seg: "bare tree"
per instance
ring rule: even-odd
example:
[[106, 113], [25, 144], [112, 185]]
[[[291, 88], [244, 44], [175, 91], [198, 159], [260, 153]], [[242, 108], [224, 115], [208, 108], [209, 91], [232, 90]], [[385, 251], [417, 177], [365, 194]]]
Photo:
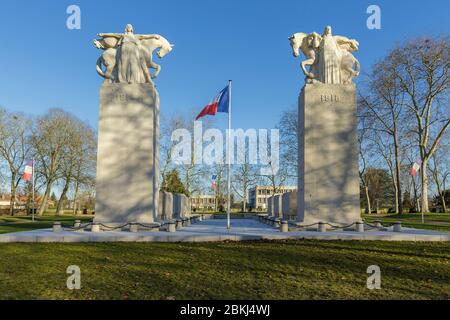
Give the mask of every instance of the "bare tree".
[[435, 183], [437, 190], [437, 195], [440, 197], [444, 213], [447, 209], [445, 198], [446, 183], [448, 178], [450, 177], [450, 146], [446, 145], [438, 149], [431, 157], [429, 169]]
[[69, 141], [63, 148], [63, 155], [62, 155], [60, 168], [61, 172], [62, 191], [58, 200], [56, 211], [56, 215], [62, 215], [64, 210], [64, 205], [70, 186], [74, 183], [74, 198], [76, 198], [80, 185], [87, 182], [89, 183], [92, 178], [92, 174], [95, 169], [92, 167], [96, 164], [94, 161], [96, 144], [95, 141], [95, 134], [91, 128], [80, 120], [71, 115], [67, 115], [67, 120], [65, 128], [66, 132], [70, 137]]
[[22, 178], [21, 171], [25, 164], [26, 160], [30, 158], [30, 146], [28, 142], [28, 137], [30, 133], [31, 120], [19, 113], [10, 113], [3, 109], [0, 109], [0, 154], [4, 159], [9, 170], [10, 184], [10, 214], [14, 216], [14, 211], [16, 196], [16, 191]]
[[239, 197], [243, 199], [243, 211], [246, 212], [247, 210], [247, 200], [248, 190], [257, 183], [258, 178], [258, 174], [257, 169], [255, 166], [248, 163], [248, 158], [246, 155], [245, 159], [245, 163], [235, 166], [232, 182], [232, 186], [233, 190]]
[[381, 143], [377, 141], [384, 158], [392, 174], [392, 181], [395, 192], [395, 211], [400, 214], [403, 212], [402, 189], [400, 173], [401, 163], [400, 153], [401, 145], [400, 140], [401, 131], [403, 127], [401, 122], [403, 114], [404, 94], [401, 90], [399, 80], [392, 75], [396, 68], [395, 61], [388, 57], [373, 66], [371, 74], [367, 77], [366, 86], [364, 93], [360, 93], [359, 105], [366, 119], [365, 123], [368, 129], [374, 131], [377, 139], [386, 135], [391, 141], [386, 144], [386, 140]]
[[428, 179], [427, 170], [428, 162], [436, 151], [444, 134], [450, 125], [450, 117], [449, 90], [450, 86], [448, 70], [450, 64], [449, 53], [449, 37], [444, 38], [423, 38], [415, 39], [393, 50], [388, 58], [395, 67], [390, 72], [390, 76], [399, 80], [400, 87], [407, 98], [404, 102], [410, 117], [416, 124], [413, 130], [417, 136], [417, 144], [419, 148], [421, 161], [421, 203], [423, 212], [429, 212], [428, 197]]
[[[366, 200], [366, 213], [371, 214], [371, 201], [369, 191], [369, 186], [366, 172], [367, 173], [369, 157], [369, 148], [367, 142], [367, 138], [368, 130], [363, 127], [358, 130], [359, 154], [359, 175], [362, 187], [363, 188]], [[363, 123], [364, 119], [359, 122]]]
[[57, 180], [61, 178], [62, 166], [64, 159], [66, 146], [70, 144], [71, 134], [69, 129], [71, 125], [71, 115], [60, 109], [51, 109], [47, 114], [38, 118], [32, 133], [31, 141], [35, 155], [36, 163], [36, 170], [42, 180], [42, 183], [45, 189], [38, 213], [41, 217], [46, 209], [48, 200], [51, 193], [52, 187]]
[[297, 177], [298, 173], [298, 110], [296, 106], [288, 110], [283, 112], [278, 124], [278, 127], [280, 131], [280, 143], [281, 161], [284, 165], [288, 173], [293, 177]]
[[82, 133], [82, 140], [83, 142], [78, 153], [78, 160], [75, 167], [75, 173], [73, 179], [73, 213], [77, 215], [79, 207], [78, 195], [80, 190], [87, 189], [95, 189], [96, 162], [97, 158], [97, 137], [95, 131], [90, 126], [86, 125]]

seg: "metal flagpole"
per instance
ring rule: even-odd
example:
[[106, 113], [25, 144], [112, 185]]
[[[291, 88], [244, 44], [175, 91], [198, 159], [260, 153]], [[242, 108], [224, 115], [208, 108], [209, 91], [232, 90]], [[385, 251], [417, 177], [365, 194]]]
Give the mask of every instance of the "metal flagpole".
[[229, 90], [228, 113], [228, 132], [227, 137], [228, 141], [227, 146], [227, 161], [228, 165], [227, 176], [227, 229], [231, 228], [230, 222], [231, 200], [230, 190], [231, 188], [231, 153], [231, 115], [232, 107], [231, 103], [232, 93], [232, 80], [229, 80]]
[[32, 160], [32, 222], [36, 221], [35, 220], [35, 168], [34, 157]]

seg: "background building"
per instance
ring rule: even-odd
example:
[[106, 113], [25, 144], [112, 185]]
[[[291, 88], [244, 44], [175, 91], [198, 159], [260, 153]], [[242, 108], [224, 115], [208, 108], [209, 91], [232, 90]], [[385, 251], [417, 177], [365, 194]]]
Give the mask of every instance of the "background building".
[[216, 199], [215, 195], [196, 195], [190, 197], [191, 201], [191, 210], [215, 210], [216, 204]]
[[[260, 211], [267, 211], [267, 198], [273, 195], [273, 186], [258, 186], [258, 185], [248, 190], [250, 191], [248, 193], [249, 204], [249, 208], [250, 207], [255, 210]], [[294, 191], [298, 190], [296, 186], [280, 186], [276, 188], [276, 193], [285, 193]]]

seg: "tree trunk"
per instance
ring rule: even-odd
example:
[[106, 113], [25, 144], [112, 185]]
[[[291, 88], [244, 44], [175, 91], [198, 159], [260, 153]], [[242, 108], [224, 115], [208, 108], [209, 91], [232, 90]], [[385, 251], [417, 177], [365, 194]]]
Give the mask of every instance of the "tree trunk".
[[14, 216], [14, 211], [15, 199], [16, 191], [15, 182], [16, 174], [12, 172], [11, 177], [10, 195], [11, 196], [10, 201], [10, 215], [13, 216]]
[[422, 184], [421, 189], [421, 206], [422, 212], [426, 213], [429, 212], [428, 197], [428, 178], [426, 170], [427, 166], [427, 160], [423, 160], [421, 166], [421, 180]]
[[446, 213], [447, 211], [446, 203], [445, 199], [445, 195], [446, 194], [442, 193], [442, 201], [443, 209], [443, 213]]
[[64, 199], [68, 190], [70, 182], [70, 179], [66, 179], [66, 181], [57, 205], [56, 211], [56, 215], [59, 216], [63, 215], [64, 213]]
[[39, 208], [38, 215], [41, 216], [44, 214], [47, 204], [48, 200], [51, 190], [51, 183], [48, 183], [46, 187], [45, 193], [44, 193], [41, 204]]
[[395, 195], [395, 213], [398, 214], [399, 212], [399, 205], [398, 196], [399, 192], [397, 182], [395, 177], [393, 177], [393, 183]]
[[366, 186], [364, 187], [365, 191], [367, 205], [366, 208], [368, 214], [371, 214], [371, 205], [370, 201], [369, 190], [368, 186]]
[[400, 159], [399, 152], [398, 139], [396, 134], [394, 137], [395, 158], [395, 170], [396, 178], [395, 176], [397, 188], [396, 191], [397, 192], [396, 197], [396, 213], [401, 214], [403, 213], [403, 205], [402, 196], [403, 196], [400, 179]]
[[74, 195], [73, 212], [74, 215], [77, 215], [78, 213], [77, 201], [78, 193], [79, 184], [77, 181], [75, 185]]

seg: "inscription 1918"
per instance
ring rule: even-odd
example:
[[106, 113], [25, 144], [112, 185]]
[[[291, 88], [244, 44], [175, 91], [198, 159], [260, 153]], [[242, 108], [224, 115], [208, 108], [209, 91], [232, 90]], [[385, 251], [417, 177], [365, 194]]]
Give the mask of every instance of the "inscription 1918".
[[321, 94], [320, 99], [321, 97], [321, 102], [339, 102], [340, 100], [339, 96], [338, 96], [335, 94]]
[[143, 102], [144, 99], [141, 97], [130, 97], [128, 94], [124, 93], [116, 93], [114, 99], [118, 102], [131, 102], [129, 101]]

